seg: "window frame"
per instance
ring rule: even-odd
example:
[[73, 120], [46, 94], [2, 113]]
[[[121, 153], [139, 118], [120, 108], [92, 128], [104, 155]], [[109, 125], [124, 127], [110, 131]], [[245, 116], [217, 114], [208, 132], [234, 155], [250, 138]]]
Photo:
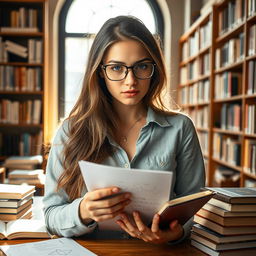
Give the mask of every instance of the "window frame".
[[[59, 45], [58, 50], [58, 103], [58, 121], [65, 117], [65, 79], [65, 42], [67, 37], [80, 38], [89, 38], [91, 34], [85, 33], [66, 33], [65, 28], [68, 11], [74, 0], [66, 0], [61, 10], [59, 17], [59, 25], [58, 36], [59, 40], [58, 45]], [[146, 0], [150, 7], [154, 16], [156, 25], [156, 32], [161, 38], [162, 44], [164, 41], [164, 22], [163, 15], [161, 11], [159, 6], [155, 0]]]

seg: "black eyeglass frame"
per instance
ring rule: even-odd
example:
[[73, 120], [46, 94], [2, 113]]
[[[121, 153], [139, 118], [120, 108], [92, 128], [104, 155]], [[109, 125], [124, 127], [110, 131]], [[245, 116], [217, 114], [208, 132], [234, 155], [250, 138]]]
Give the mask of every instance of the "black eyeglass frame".
[[[108, 66], [119, 65], [117, 64], [102, 64], [101, 66], [105, 73], [107, 77], [110, 81], [121, 81], [125, 79], [127, 77], [129, 69], [131, 69], [133, 73], [133, 74], [137, 79], [141, 80], [145, 80], [150, 79], [153, 75], [155, 71], [155, 67], [156, 65], [155, 63], [147, 62], [139, 62], [141, 63], [137, 63], [131, 66], [127, 66], [123, 64], [119, 64], [120, 66], [124, 66], [126, 69], [124, 78], [120, 79], [110, 79], [108, 76], [107, 71], [106, 73], [106, 69]], [[133, 68], [137, 65], [139, 64], [152, 64], [153, 66], [152, 71], [150, 76], [146, 78], [141, 78], [137, 77], [137, 76], [134, 71]]]

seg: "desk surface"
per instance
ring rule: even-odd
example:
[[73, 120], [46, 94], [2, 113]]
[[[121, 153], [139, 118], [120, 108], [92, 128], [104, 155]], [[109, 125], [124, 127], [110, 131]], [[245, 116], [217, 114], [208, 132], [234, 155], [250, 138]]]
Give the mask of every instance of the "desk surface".
[[[180, 244], [171, 246], [169, 245], [157, 245], [146, 243], [140, 240], [133, 239], [127, 240], [91, 240], [75, 239], [77, 242], [91, 251], [100, 256], [121, 256], [123, 255], [128, 256], [132, 255], [133, 256], [140, 255], [151, 256], [155, 255], [160, 256], [175, 256], [179, 255], [186, 256], [204, 256], [204, 254], [190, 245], [190, 241], [186, 241]], [[8, 245], [22, 243], [31, 242], [42, 241], [42, 239], [23, 239], [25, 240], [19, 239], [21, 240], [4, 240], [0, 241], [0, 245]]]

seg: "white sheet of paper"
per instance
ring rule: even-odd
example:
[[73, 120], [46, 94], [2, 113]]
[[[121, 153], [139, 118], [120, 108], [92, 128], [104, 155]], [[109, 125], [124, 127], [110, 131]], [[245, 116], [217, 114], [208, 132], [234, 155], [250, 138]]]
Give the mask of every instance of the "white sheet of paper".
[[8, 256], [15, 256], [20, 255], [33, 256], [37, 255], [38, 256], [60, 255], [75, 256], [81, 255], [88, 256], [95, 256], [97, 255], [82, 246], [78, 243], [72, 239], [68, 238], [57, 238], [59, 239], [54, 239], [43, 241], [37, 242], [27, 243], [12, 245], [8, 245], [0, 246], [0, 249]]
[[[121, 192], [128, 192], [132, 193], [131, 202], [125, 209], [125, 213], [131, 214], [134, 210], [139, 211], [145, 224], [149, 224], [152, 220], [153, 215], [157, 212], [164, 203], [169, 200], [170, 192], [172, 181], [172, 172], [155, 170], [129, 169], [119, 167], [115, 167], [97, 164], [85, 161], [79, 161], [79, 165], [88, 190], [90, 191], [111, 186], [116, 186], [121, 188]], [[99, 223], [99, 228], [107, 230], [120, 230], [120, 226], [114, 222], [119, 218], [117, 217], [113, 220], [109, 220]]]

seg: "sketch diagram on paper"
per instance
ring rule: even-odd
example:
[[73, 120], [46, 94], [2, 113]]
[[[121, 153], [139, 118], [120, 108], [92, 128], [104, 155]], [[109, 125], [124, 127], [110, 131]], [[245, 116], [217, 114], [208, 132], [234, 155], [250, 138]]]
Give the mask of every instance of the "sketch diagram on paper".
[[55, 249], [55, 250], [49, 253], [48, 254], [48, 255], [53, 256], [62, 256], [71, 255], [72, 251], [73, 250], [65, 250], [59, 249]]

